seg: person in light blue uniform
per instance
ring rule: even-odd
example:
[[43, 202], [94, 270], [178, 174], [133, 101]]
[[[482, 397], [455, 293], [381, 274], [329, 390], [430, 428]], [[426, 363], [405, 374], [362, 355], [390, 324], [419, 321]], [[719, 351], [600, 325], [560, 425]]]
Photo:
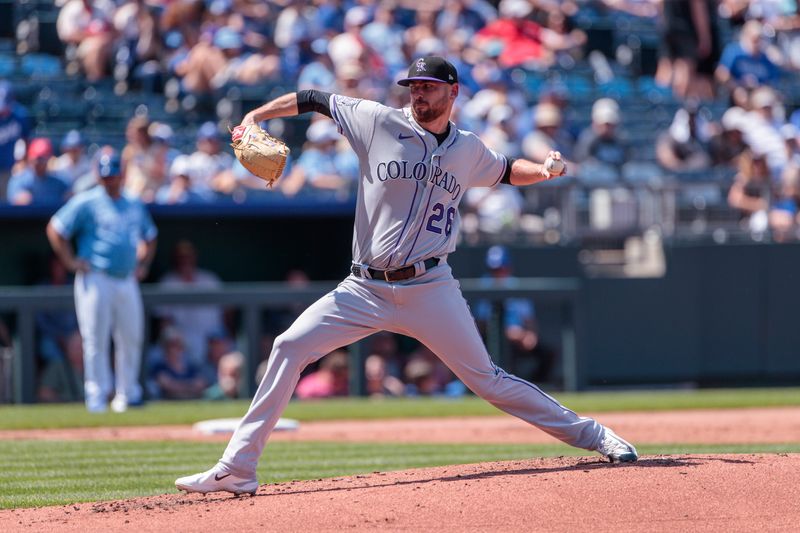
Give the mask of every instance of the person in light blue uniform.
[[[107, 411], [110, 394], [115, 392], [111, 405], [112, 411], [119, 412], [142, 402], [142, 390], [139, 382], [144, 322], [142, 302], [138, 282], [145, 277], [155, 253], [157, 230], [147, 210], [138, 199], [123, 195], [120, 155], [112, 152], [100, 156], [97, 169], [100, 185], [75, 196], [53, 215], [46, 229], [48, 239], [55, 252], [68, 269], [76, 273], [74, 294], [79, 327], [83, 342], [85, 377], [84, 382], [86, 407], [91, 412]], [[110, 336], [113, 332], [115, 349], [115, 375], [113, 381], [109, 353]], [[71, 240], [77, 241], [77, 252], [72, 249]]]

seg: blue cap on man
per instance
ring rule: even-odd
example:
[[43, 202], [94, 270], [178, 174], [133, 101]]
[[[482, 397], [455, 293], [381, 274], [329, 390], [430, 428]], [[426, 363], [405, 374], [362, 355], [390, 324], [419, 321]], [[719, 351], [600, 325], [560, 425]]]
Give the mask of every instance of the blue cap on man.
[[486, 264], [489, 269], [494, 270], [507, 267], [510, 267], [511, 263], [509, 251], [505, 247], [498, 245], [494, 245], [487, 250], [486, 260]]
[[66, 133], [61, 142], [61, 151], [77, 148], [83, 146], [84, 142], [83, 138], [81, 134], [78, 130], [73, 129]]
[[121, 174], [121, 157], [116, 153], [111, 154], [103, 154], [98, 161], [98, 173], [101, 178], [106, 178], [120, 176]]

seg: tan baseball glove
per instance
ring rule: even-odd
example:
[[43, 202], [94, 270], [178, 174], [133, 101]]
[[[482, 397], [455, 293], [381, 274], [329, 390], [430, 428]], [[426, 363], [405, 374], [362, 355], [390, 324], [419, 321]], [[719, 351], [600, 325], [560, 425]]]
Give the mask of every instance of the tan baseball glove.
[[231, 131], [232, 145], [236, 156], [243, 166], [254, 175], [264, 180], [269, 188], [280, 177], [285, 167], [290, 150], [284, 142], [270, 135], [256, 124], [238, 126]]

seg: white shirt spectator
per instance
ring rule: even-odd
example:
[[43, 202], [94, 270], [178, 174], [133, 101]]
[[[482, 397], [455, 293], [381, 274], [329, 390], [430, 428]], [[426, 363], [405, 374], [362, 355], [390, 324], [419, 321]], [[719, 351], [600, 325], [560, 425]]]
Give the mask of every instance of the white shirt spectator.
[[481, 232], [495, 234], [516, 229], [522, 213], [524, 200], [518, 188], [510, 185], [501, 184], [493, 188], [478, 187], [469, 189], [465, 196], [466, 204], [475, 210], [478, 216], [478, 226]]
[[[168, 317], [172, 323], [183, 335], [186, 349], [194, 363], [201, 365], [205, 363], [208, 336], [223, 328], [222, 312], [219, 307], [211, 305], [189, 305], [183, 306], [176, 305], [160, 307], [157, 313], [163, 317]], [[221, 285], [221, 281], [214, 273], [197, 268], [192, 281], [185, 281], [177, 274], [173, 272], [168, 273], [160, 280], [159, 284], [162, 288], [177, 289], [218, 289]]]

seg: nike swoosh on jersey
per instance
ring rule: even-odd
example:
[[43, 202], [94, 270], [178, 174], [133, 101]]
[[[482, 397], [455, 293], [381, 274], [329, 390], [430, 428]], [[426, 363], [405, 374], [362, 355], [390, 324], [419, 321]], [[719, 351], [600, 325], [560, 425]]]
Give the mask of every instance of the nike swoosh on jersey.
[[403, 140], [411, 138], [415, 137], [413, 136], [415, 135], [410, 135], [398, 134], [398, 139]]

